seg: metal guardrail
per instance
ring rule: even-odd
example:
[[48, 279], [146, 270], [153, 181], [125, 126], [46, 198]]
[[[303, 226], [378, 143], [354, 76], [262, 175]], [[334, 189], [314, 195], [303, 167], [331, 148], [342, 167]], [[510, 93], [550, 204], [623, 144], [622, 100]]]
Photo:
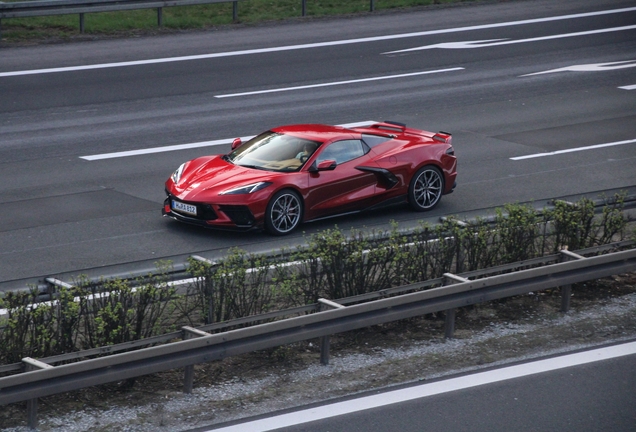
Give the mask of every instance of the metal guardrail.
[[[175, 331], [160, 335], [119, 344], [105, 346], [48, 357], [39, 359], [44, 363], [53, 364], [77, 360], [94, 356], [116, 353], [169, 342], [178, 339], [182, 339], [183, 331]], [[206, 332], [221, 332], [238, 327], [303, 315], [320, 311], [320, 304], [311, 304], [302, 306], [234, 319], [227, 321], [208, 324], [197, 328]], [[495, 275], [563, 262], [571, 252], [566, 250], [560, 253], [468, 272], [460, 273], [454, 277], [464, 279], [477, 279]], [[447, 277], [441, 277], [421, 282], [389, 288], [336, 300], [339, 305], [348, 305], [377, 300], [403, 294], [408, 292], [419, 291], [441, 286], [446, 282]], [[577, 251], [577, 255], [594, 255], [627, 248], [634, 247], [635, 241], [627, 240], [589, 248]], [[10, 372], [23, 370], [24, 364], [20, 362], [0, 366], [0, 374]], [[67, 285], [63, 282], [56, 281], [61, 285]]]
[[[238, 21], [238, 1], [244, 0], [30, 0], [32, 1], [8, 2], [0, 2], [0, 37], [1, 35], [1, 19], [8, 18], [46, 16], [70, 14], [79, 14], [79, 23], [80, 33], [84, 33], [85, 29], [84, 18], [85, 13], [103, 12], [157, 8], [157, 24], [160, 28], [163, 24], [163, 7], [187, 6], [218, 3], [233, 3], [233, 22]], [[301, 0], [301, 15], [306, 17], [306, 0]], [[375, 0], [370, 0], [370, 12], [375, 11]]]
[[[29, 425], [33, 427], [37, 403], [37, 398], [182, 367], [186, 368], [184, 389], [191, 389], [192, 365], [315, 338], [321, 338], [321, 362], [328, 362], [329, 335], [446, 310], [446, 336], [452, 336], [456, 308], [540, 290], [562, 287], [562, 296], [569, 298], [569, 285], [636, 270], [636, 248], [613, 253], [586, 258], [578, 254], [568, 254], [564, 258], [574, 260], [541, 267], [472, 280], [447, 274], [444, 280], [454, 284], [346, 306], [344, 301], [328, 302], [340, 307], [292, 318], [214, 334], [207, 333], [204, 326], [197, 329], [183, 328], [184, 340], [134, 351], [57, 366], [53, 366], [40, 360], [22, 359], [26, 369], [38, 369], [0, 378], [0, 405], [28, 400]], [[569, 304], [563, 299], [562, 308]]]
[[163, 24], [163, 7], [187, 6], [218, 3], [233, 3], [233, 22], [238, 20], [238, 1], [244, 0], [30, 0], [32, 1], [4, 2], [0, 1], [0, 23], [2, 18], [13, 18], [47, 16], [70, 14], [79, 14], [79, 22], [80, 34], [85, 32], [84, 13], [106, 12], [157, 8], [157, 24], [160, 28]]

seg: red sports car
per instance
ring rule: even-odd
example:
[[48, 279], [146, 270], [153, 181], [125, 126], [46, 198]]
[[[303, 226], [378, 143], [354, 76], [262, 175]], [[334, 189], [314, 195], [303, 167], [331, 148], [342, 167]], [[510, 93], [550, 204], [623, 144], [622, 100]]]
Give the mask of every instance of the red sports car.
[[215, 228], [247, 229], [262, 228], [274, 235], [287, 235], [302, 223], [332, 216], [372, 209], [384, 205], [408, 202], [415, 211], [431, 210], [440, 200], [441, 196], [452, 192], [456, 184], [456, 161], [450, 132], [433, 133], [408, 127], [404, 124], [386, 121], [363, 127], [346, 127], [312, 124], [283, 126], [272, 129], [244, 142], [235, 138], [230, 154], [200, 157], [184, 163], [170, 176], [165, 185], [167, 195], [162, 214], [180, 221]]

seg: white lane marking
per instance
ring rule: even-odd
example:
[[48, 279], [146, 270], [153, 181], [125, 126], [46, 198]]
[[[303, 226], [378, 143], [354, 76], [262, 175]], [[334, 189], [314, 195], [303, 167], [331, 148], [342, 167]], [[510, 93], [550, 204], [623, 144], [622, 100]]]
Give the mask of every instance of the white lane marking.
[[440, 49], [463, 49], [480, 48], [507, 45], [541, 41], [581, 36], [636, 29], [636, 25], [630, 26], [626, 26], [593, 30], [587, 31], [564, 34], [545, 36], [518, 40], [500, 39], [469, 41], [465, 41], [442, 43], [423, 46], [400, 50], [381, 53], [387, 55], [439, 48]]
[[574, 148], [544, 153], [540, 153], [510, 158], [510, 159], [515, 161], [528, 159], [549, 156], [582, 151], [592, 150], [600, 148], [622, 145], [636, 143], [636, 138], [631, 140], [627, 140], [608, 143], [599, 144], [590, 146]]
[[[224, 139], [185, 144], [157, 147], [119, 152], [82, 156], [80, 158], [88, 161], [92, 161], [108, 159], [125, 157], [149, 154], [174, 151], [205, 147], [224, 145], [231, 144], [234, 138], [228, 138]], [[346, 128], [362, 127], [377, 123], [370, 120], [359, 122], [350, 123], [339, 125]], [[251, 139], [253, 136], [240, 137], [243, 141]]]
[[623, 86], [619, 87], [620, 89], [629, 90], [634, 90], [636, 89], [636, 85], [630, 85], [626, 86]]
[[284, 51], [344, 45], [415, 37], [495, 28], [581, 18], [636, 11], [636, 7], [625, 8], [558, 16], [490, 24], [409, 33], [362, 38], [285, 46], [206, 54], [163, 58], [121, 62], [42, 69], [4, 72], [0, 72], [0, 77], [5, 77], [38, 74], [66, 72], [121, 67], [206, 59]]
[[205, 431], [224, 432], [264, 432], [325, 419], [403, 402], [504, 381], [601, 361], [636, 354], [636, 341], [619, 345], [532, 362], [435, 382], [336, 403], [276, 416]]
[[[117, 152], [93, 155], [85, 156], [81, 156], [80, 159], [91, 161], [125, 157], [156, 153], [174, 151], [196, 148], [230, 144], [234, 139], [224, 139], [184, 144], [150, 148], [135, 150]], [[246, 137], [241, 137], [242, 140], [249, 140], [254, 136], [248, 136]]]
[[376, 77], [361, 79], [341, 81], [309, 85], [280, 88], [256, 91], [219, 95], [213, 96], [216, 98], [226, 98], [243, 96], [279, 92], [298, 90], [341, 85], [351, 84], [374, 81], [393, 79], [408, 77], [431, 74], [449, 72], [453, 71], [464, 70], [462, 67], [454, 67], [456, 68], [451, 68], [402, 74]]
[[628, 60], [622, 61], [604, 63], [586, 64], [569, 66], [550, 70], [527, 74], [520, 76], [529, 76], [562, 72], [568, 71], [581, 72], [585, 72], [606, 71], [636, 67], [636, 60]]

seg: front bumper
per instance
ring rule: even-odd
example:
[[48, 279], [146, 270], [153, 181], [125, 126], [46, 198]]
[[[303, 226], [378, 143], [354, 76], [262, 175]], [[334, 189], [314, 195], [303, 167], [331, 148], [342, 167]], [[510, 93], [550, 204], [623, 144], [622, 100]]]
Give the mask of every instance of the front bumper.
[[[237, 205], [217, 205], [204, 203], [184, 202], [168, 194], [162, 209], [162, 215], [186, 223], [211, 228], [241, 230], [250, 230], [258, 227], [255, 217], [247, 206]], [[196, 207], [197, 211], [197, 216], [185, 213], [173, 208], [174, 201], [185, 203]]]

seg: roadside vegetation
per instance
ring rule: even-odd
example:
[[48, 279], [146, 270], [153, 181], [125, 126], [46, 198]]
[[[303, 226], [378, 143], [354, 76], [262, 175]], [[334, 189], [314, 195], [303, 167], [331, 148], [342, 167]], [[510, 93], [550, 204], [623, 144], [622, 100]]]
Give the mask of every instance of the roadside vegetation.
[[215, 265], [191, 259], [189, 267], [193, 282], [178, 292], [168, 281], [167, 275], [171, 263], [158, 263], [156, 274], [138, 281], [118, 279], [93, 282], [79, 276], [73, 288], [64, 288], [56, 292], [56, 302], [36, 303], [39, 292], [9, 292], [0, 298], [0, 309], [7, 309], [7, 315], [0, 318], [0, 364], [18, 363], [23, 357], [43, 358], [65, 353], [128, 342], [174, 331], [184, 325], [199, 326], [314, 303], [321, 297], [334, 300], [441, 277], [446, 272], [458, 273], [488, 268], [552, 254], [564, 249], [578, 250], [635, 237], [635, 233], [623, 211], [625, 197], [619, 195], [608, 199], [599, 216], [592, 201], [584, 199], [575, 204], [557, 202], [554, 209], [539, 212], [526, 205], [510, 204], [498, 210], [494, 221], [477, 220], [469, 223], [459, 223], [451, 218], [436, 226], [422, 225], [407, 237], [396, 225], [388, 232], [352, 232], [348, 235], [337, 229], [310, 236], [307, 247], [280, 251], [274, 256], [251, 254], [236, 248]]
[[[157, 11], [153, 9], [85, 14], [85, 37], [106, 36], [128, 36], [138, 34], [166, 33], [185, 30], [204, 29], [233, 24], [251, 24], [302, 17], [302, 0], [247, 0], [238, 2], [238, 21], [233, 23], [233, 6], [232, 2], [206, 5], [168, 7], [163, 9], [163, 25], [160, 29], [157, 25]], [[79, 21], [78, 14], [56, 16], [2, 19], [2, 40], [9, 41], [42, 40], [40, 39], [67, 40], [79, 37]], [[371, 0], [305, 0], [306, 18], [365, 13], [370, 13]], [[460, 3], [471, 0], [374, 0], [374, 11], [379, 11], [437, 4]], [[4, 0], [8, 2], [25, 0]]]

